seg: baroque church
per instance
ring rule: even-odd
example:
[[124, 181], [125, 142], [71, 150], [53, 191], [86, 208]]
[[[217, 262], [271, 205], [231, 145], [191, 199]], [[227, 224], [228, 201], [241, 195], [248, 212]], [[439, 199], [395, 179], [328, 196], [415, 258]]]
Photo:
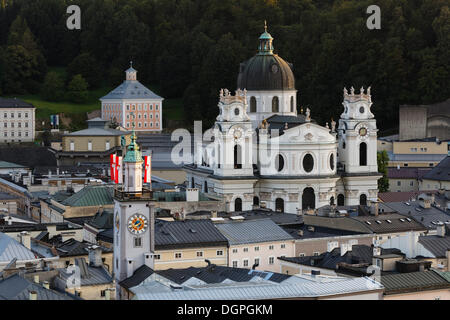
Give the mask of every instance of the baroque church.
[[209, 194], [223, 197], [227, 204], [227, 211], [237, 211], [250, 210], [257, 207], [265, 207], [277, 211], [292, 213], [313, 209], [326, 205], [356, 205], [376, 201], [378, 190], [377, 181], [380, 177], [377, 166], [377, 133], [376, 120], [371, 110], [372, 102], [370, 88], [356, 93], [353, 87], [348, 91], [344, 87], [342, 109], [338, 125], [332, 120], [324, 126], [318, 124], [311, 117], [311, 110], [297, 112], [297, 93], [292, 65], [273, 52], [273, 37], [266, 31], [260, 36], [257, 55], [240, 64], [235, 96], [226, 89], [220, 89], [216, 122], [210, 130], [211, 139], [205, 139], [194, 148], [194, 163], [184, 166], [189, 186]]

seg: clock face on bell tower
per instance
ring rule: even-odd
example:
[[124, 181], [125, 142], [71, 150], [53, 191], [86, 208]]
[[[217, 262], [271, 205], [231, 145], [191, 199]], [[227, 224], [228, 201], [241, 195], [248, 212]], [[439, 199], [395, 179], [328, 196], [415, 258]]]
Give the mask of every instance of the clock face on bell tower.
[[144, 215], [140, 214], [134, 214], [129, 218], [128, 223], [128, 230], [133, 234], [141, 234], [145, 232], [147, 230], [148, 224], [147, 218]]

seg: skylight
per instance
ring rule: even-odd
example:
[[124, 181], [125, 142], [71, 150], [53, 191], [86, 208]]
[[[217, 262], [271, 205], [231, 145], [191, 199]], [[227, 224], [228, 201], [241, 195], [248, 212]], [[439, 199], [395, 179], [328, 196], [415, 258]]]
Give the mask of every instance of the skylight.
[[389, 220], [385, 220], [389, 223], [392, 223], [392, 221], [388, 219]]
[[381, 224], [381, 221], [377, 220], [376, 222], [377, 224]]

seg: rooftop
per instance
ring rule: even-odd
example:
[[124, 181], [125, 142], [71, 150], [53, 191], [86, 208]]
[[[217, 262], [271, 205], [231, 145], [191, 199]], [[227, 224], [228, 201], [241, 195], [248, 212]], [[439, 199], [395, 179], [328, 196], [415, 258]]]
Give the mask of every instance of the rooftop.
[[448, 156], [445, 158], [436, 166], [429, 172], [425, 174], [422, 178], [424, 180], [448, 181], [450, 181], [450, 156]]
[[1, 98], [0, 96], [0, 108], [36, 108], [31, 104], [26, 102], [20, 99], [14, 98]]
[[230, 245], [235, 245], [253, 243], [258, 243], [276, 241], [293, 240], [293, 237], [270, 219], [260, 219], [256, 220], [220, 223], [216, 224], [217, 229], [227, 238]]
[[33, 260], [37, 258], [34, 253], [16, 240], [4, 233], [0, 231], [0, 263], [5, 263], [9, 262], [15, 258], [20, 261], [27, 260]]
[[450, 288], [450, 283], [449, 279], [443, 276], [442, 273], [435, 270], [431, 270], [429, 271], [424, 271], [405, 273], [387, 275], [381, 276], [381, 283], [385, 288], [385, 295], [401, 293], [414, 292], [428, 290], [441, 289], [446, 288]]

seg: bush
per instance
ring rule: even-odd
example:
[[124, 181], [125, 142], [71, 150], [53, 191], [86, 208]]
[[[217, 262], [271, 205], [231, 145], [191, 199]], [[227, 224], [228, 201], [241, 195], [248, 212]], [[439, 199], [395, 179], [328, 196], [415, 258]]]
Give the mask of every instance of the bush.
[[61, 76], [54, 72], [48, 72], [45, 78], [44, 83], [42, 86], [41, 91], [43, 98], [49, 101], [61, 101], [64, 97], [64, 81]]
[[88, 85], [85, 79], [79, 74], [76, 74], [69, 83], [67, 89], [67, 99], [72, 102], [77, 103], [83, 103], [87, 101], [88, 97], [88, 90], [87, 92]]

